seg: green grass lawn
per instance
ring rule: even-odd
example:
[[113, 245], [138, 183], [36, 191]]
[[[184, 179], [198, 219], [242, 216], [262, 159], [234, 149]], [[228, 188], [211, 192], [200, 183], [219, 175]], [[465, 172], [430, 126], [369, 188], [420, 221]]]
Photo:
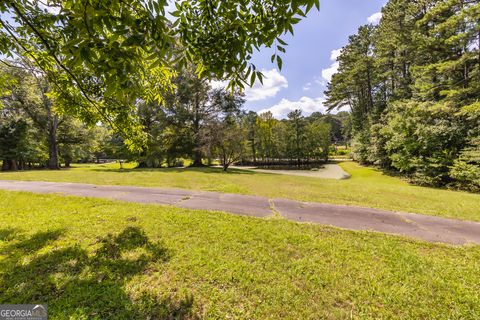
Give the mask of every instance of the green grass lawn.
[[221, 213], [117, 202], [104, 200], [0, 191], [0, 303], [49, 303], [50, 319], [345, 319], [393, 318], [412, 319], [480, 319], [480, 247], [454, 247], [424, 243], [375, 233], [345, 231], [316, 225], [300, 224], [274, 218], [268, 219], [248, 218]]
[[340, 165], [352, 175], [351, 179], [341, 181], [304, 177], [257, 173], [235, 169], [225, 174], [220, 168], [158, 169], [153, 170], [143, 169], [132, 169], [132, 165], [126, 166], [126, 170], [121, 171], [118, 164], [92, 165], [78, 165], [73, 169], [59, 171], [27, 171], [10, 173], [6, 172], [0, 173], [0, 179], [39, 180], [46, 181], [79, 182], [108, 185], [130, 185], [156, 187], [167, 187], [257, 195], [273, 198], [284, 198], [305, 201], [363, 206], [391, 210], [411, 212], [470, 220], [480, 221], [480, 195], [462, 192], [414, 186], [398, 178], [385, 175], [377, 170], [360, 166], [352, 162], [344, 162]]

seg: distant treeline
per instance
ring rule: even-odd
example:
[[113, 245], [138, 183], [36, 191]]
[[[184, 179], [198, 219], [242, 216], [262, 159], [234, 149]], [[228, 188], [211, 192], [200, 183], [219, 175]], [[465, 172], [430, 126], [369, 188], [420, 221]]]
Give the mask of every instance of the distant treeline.
[[175, 89], [167, 93], [162, 104], [137, 101], [135, 116], [143, 133], [141, 148], [129, 149], [125, 139], [106, 124], [96, 123], [86, 125], [72, 116], [59, 111], [65, 109], [50, 91], [50, 84], [46, 77], [36, 73], [23, 64], [14, 61], [0, 67], [1, 86], [0, 133], [0, 158], [3, 170], [20, 170], [42, 167], [58, 170], [62, 165], [67, 167], [74, 162], [90, 162], [100, 158], [123, 159], [137, 161], [140, 167], [158, 168], [164, 166], [182, 166], [184, 159], [191, 159], [194, 166], [209, 165], [219, 160], [225, 170], [233, 163], [293, 165], [300, 167], [328, 160], [331, 143], [347, 144], [350, 138], [350, 115], [345, 112], [334, 115], [323, 115], [317, 112], [305, 118], [299, 110], [292, 111], [285, 120], [276, 120], [270, 112], [262, 114], [243, 111], [244, 99], [242, 94], [219, 89], [212, 89], [208, 80], [199, 78], [191, 69], [184, 70], [174, 79]]
[[222, 89], [212, 89], [206, 79], [200, 79], [191, 71], [182, 71], [174, 81], [176, 89], [166, 97], [164, 104], [140, 103], [138, 110], [138, 116], [147, 138], [144, 150], [138, 155], [130, 155], [144, 167], [176, 166], [178, 159], [186, 158], [193, 159], [193, 166], [209, 165], [218, 159], [225, 169], [233, 163], [254, 164], [290, 163], [297, 166], [301, 164], [328, 160], [329, 150], [332, 143], [347, 144], [350, 138], [350, 115], [345, 112], [334, 115], [323, 115], [317, 112], [305, 118], [300, 110], [295, 110], [289, 113], [287, 119], [279, 120], [274, 118], [273, 113], [267, 112], [259, 115], [254, 111], [246, 112], [243, 107], [245, 101], [242, 94], [228, 92]]
[[372, 164], [401, 172], [419, 184], [460, 187], [471, 190], [480, 190], [480, 5], [479, 1], [455, 0], [392, 0], [382, 9], [383, 17], [378, 26], [370, 25], [362, 26], [343, 49], [340, 56], [338, 73], [334, 75], [326, 93], [328, 106], [332, 109], [350, 105], [352, 112], [353, 149], [356, 159], [362, 163]]

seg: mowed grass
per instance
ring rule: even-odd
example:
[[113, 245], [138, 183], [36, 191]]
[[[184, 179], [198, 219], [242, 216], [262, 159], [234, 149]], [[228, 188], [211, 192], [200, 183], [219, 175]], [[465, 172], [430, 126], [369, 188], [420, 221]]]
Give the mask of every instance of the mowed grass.
[[48, 303], [51, 319], [348, 319], [480, 319], [480, 247], [455, 247], [425, 243], [376, 233], [345, 231], [316, 225], [300, 224], [274, 218], [268, 219], [247, 218], [217, 212], [197, 211], [151, 205], [130, 204], [105, 200], [0, 191], [0, 303]]
[[134, 169], [132, 164], [126, 164], [124, 170], [119, 170], [119, 164], [89, 165], [78, 165], [71, 169], [58, 171], [44, 170], [16, 172], [0, 172], [0, 179], [9, 179], [72, 182], [79, 182], [103, 185], [127, 185], [202, 190], [255, 195], [273, 198], [284, 198], [303, 201], [362, 206], [382, 209], [417, 213], [469, 220], [480, 221], [480, 194], [414, 186], [397, 177], [388, 176], [375, 169], [361, 166], [353, 162], [341, 162], [341, 167], [352, 175], [351, 179], [341, 181], [306, 177], [278, 175], [231, 169], [226, 174], [219, 168]]

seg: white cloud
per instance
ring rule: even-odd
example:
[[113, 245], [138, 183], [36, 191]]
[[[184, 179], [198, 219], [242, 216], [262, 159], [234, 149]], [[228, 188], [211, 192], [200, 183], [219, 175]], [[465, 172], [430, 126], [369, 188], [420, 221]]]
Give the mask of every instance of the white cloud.
[[309, 91], [311, 88], [312, 84], [313, 83], [309, 82], [303, 86], [302, 90], [305, 91]]
[[322, 77], [325, 81], [330, 82], [334, 74], [337, 73], [339, 66], [339, 62], [334, 62], [329, 68], [325, 69], [322, 70]]
[[382, 17], [382, 13], [380, 12], [378, 12], [371, 15], [371, 16], [367, 18], [368, 23], [375, 24], [379, 24], [380, 21]]
[[315, 98], [305, 97], [305, 96], [296, 101], [291, 101], [287, 99], [283, 99], [277, 104], [271, 107], [262, 109], [257, 113], [259, 114], [270, 111], [274, 117], [279, 119], [287, 117], [288, 113], [297, 109], [301, 109], [304, 115], [309, 115], [314, 112], [320, 112], [325, 113], [326, 109], [324, 105], [325, 98], [321, 97]]
[[283, 89], [288, 87], [288, 81], [284, 76], [279, 73], [277, 69], [266, 70], [262, 70], [263, 75], [264, 73], [263, 85], [258, 81], [256, 81], [253, 87], [247, 87], [245, 91], [247, 101], [257, 101], [262, 100], [276, 96], [277, 93]]
[[332, 49], [330, 58], [332, 61], [336, 61], [337, 59], [341, 54], [342, 48], [334, 50], [333, 51]]
[[327, 81], [321, 76], [315, 76], [314, 78], [314, 82], [318, 85], [322, 87], [326, 86], [327, 85]]
[[336, 49], [331, 51], [330, 59], [333, 63], [331, 64], [329, 68], [323, 69], [321, 73], [322, 77], [322, 79], [317, 79], [316, 82], [320, 84], [325, 85], [326, 82], [330, 82], [334, 74], [337, 73], [339, 66], [339, 62], [336, 61], [339, 56], [340, 56], [342, 49], [340, 48], [341, 49]]
[[[257, 79], [253, 87], [245, 87], [245, 96], [246, 100], [250, 102], [255, 101], [259, 101], [274, 97], [283, 89], [288, 87], [288, 82], [286, 78], [282, 75], [281, 75], [277, 69], [273, 69], [269, 70], [261, 70], [264, 76], [262, 85]], [[229, 81], [212, 81], [210, 85], [214, 88], [225, 88]]]

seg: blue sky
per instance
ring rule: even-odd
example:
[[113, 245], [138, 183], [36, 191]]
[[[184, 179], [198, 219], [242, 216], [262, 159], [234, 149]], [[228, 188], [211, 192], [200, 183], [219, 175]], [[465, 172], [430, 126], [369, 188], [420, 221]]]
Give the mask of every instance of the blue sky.
[[257, 84], [253, 88], [246, 91], [247, 96], [246, 109], [257, 111], [271, 110], [277, 118], [285, 117], [289, 110], [300, 108], [307, 114], [316, 111], [324, 112], [323, 103], [323, 93], [328, 77], [335, 71], [335, 53], [347, 43], [348, 36], [355, 33], [359, 26], [372, 22], [378, 21], [381, 8], [387, 2], [384, 0], [321, 0], [320, 12], [313, 10], [308, 17], [296, 25], [294, 37], [288, 36], [286, 39], [289, 44], [287, 51], [283, 56], [283, 67], [280, 74], [275, 65], [271, 63], [270, 58], [273, 53], [272, 49], [267, 48], [254, 55], [253, 63], [260, 69], [264, 70], [268, 78], [264, 83], [263, 87]]

